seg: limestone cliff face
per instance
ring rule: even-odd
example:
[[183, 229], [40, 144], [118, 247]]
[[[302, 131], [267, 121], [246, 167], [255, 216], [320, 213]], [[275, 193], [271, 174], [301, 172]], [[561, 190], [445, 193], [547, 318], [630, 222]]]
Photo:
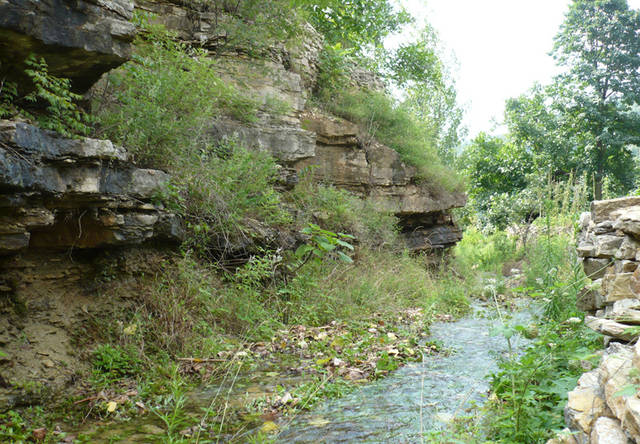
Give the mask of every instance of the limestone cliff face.
[[[152, 260], [163, 248], [174, 249], [184, 236], [180, 219], [155, 202], [154, 195], [170, 177], [163, 171], [137, 168], [130, 160], [126, 150], [106, 140], [68, 139], [21, 121], [0, 120], [0, 345], [16, 358], [10, 361], [0, 357], [0, 409], [34, 401], [6, 391], [6, 379], [37, 381], [54, 390], [73, 383], [72, 369], [83, 363], [73, 345], [81, 341], [82, 326], [89, 320], [104, 317], [102, 312], [127, 301], [105, 301], [97, 295], [95, 278], [108, 275], [111, 268], [123, 265], [139, 274], [149, 269], [148, 260], [161, 267], [162, 260]], [[410, 247], [416, 251], [438, 249], [453, 245], [462, 237], [448, 211], [465, 203], [465, 195], [442, 191], [437, 185], [416, 181], [415, 169], [403, 163], [395, 151], [371, 139], [354, 124], [309, 108], [307, 102], [316, 80], [318, 59], [322, 41], [312, 28], [294, 47], [275, 46], [260, 60], [250, 58], [241, 51], [225, 51], [216, 64], [220, 76], [263, 103], [256, 122], [250, 124], [225, 118], [212, 122], [208, 130], [212, 139], [236, 138], [247, 147], [271, 152], [282, 166], [282, 175], [288, 187], [295, 185], [299, 172], [313, 166], [317, 178], [375, 201], [380, 208], [394, 212], [400, 219]], [[22, 88], [22, 63], [31, 51], [46, 58], [52, 74], [71, 78], [77, 91], [85, 91], [104, 73], [129, 60], [135, 28], [130, 22], [135, 5], [128, 0], [0, 0], [0, 78], [17, 81]], [[156, 13], [159, 20], [178, 32], [181, 39], [210, 48], [217, 48], [219, 37], [211, 12], [191, 10], [169, 0], [138, 0], [137, 8]], [[353, 83], [362, 87], [381, 89], [380, 81], [366, 72], [354, 71]], [[16, 300], [29, 307], [27, 315], [15, 313]], [[139, 288], [121, 292], [124, 298]]]
[[178, 241], [182, 235], [180, 223], [176, 216], [151, 203], [153, 195], [169, 178], [163, 171], [136, 168], [129, 163], [126, 151], [105, 140], [83, 139], [66, 139], [23, 122], [0, 121], [0, 255], [31, 248], [91, 248], [142, 243], [152, 238]]
[[[373, 140], [354, 124], [310, 108], [307, 102], [316, 79], [321, 37], [310, 27], [306, 35], [289, 48], [282, 45], [270, 48], [266, 57], [257, 60], [237, 51], [225, 51], [216, 64], [219, 75], [262, 104], [257, 121], [250, 124], [229, 119], [211, 122], [209, 130], [211, 138], [235, 138], [249, 148], [270, 151], [281, 164], [289, 183], [295, 183], [297, 174], [312, 166], [318, 179], [372, 200], [382, 209], [393, 212], [399, 217], [410, 247], [416, 251], [452, 246], [461, 236], [448, 211], [465, 204], [465, 195], [444, 191], [435, 184], [417, 181], [415, 169], [403, 163], [395, 151]], [[164, 172], [137, 168], [130, 163], [125, 150], [106, 141], [88, 139], [68, 140], [25, 123], [1, 121], [0, 129], [0, 255], [29, 248], [91, 248], [139, 243], [153, 238], [179, 240], [181, 235], [179, 220], [151, 202], [153, 194], [168, 178]], [[4, 70], [33, 50], [46, 57], [53, 73], [69, 76], [83, 86], [91, 84], [105, 71], [127, 60], [135, 29], [129, 21], [135, 6], [127, 0], [76, 1], [49, 0], [42, 2], [27, 0], [6, 0], [0, 4], [0, 58]], [[169, 0], [154, 1], [140, 0], [136, 7], [153, 13], [184, 40], [214, 49], [221, 38], [212, 12], [193, 10]], [[364, 86], [379, 88], [375, 78], [355, 71], [354, 82]]]
[[0, 4], [0, 77], [20, 82], [24, 59], [31, 53], [46, 57], [50, 72], [59, 77], [70, 78], [76, 90], [85, 91], [105, 72], [120, 65], [131, 56], [131, 42], [137, 31], [131, 21], [134, 6], [131, 0], [2, 0]]

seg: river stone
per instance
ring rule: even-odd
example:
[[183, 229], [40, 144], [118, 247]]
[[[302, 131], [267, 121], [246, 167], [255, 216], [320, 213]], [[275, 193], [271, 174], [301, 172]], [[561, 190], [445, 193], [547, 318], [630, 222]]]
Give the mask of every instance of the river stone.
[[601, 417], [596, 422], [591, 434], [591, 444], [627, 444], [627, 438], [623, 431], [619, 421], [611, 418]]

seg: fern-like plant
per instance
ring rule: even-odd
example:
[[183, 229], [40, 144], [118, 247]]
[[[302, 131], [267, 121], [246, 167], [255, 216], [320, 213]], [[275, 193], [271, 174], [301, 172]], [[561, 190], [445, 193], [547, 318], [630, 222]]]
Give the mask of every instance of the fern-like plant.
[[42, 128], [52, 130], [66, 137], [71, 137], [88, 134], [90, 129], [88, 125], [90, 120], [88, 115], [78, 107], [77, 102], [83, 97], [71, 91], [71, 83], [69, 79], [55, 77], [49, 73], [47, 64], [44, 58], [39, 59], [32, 53], [25, 61], [28, 68], [24, 71], [33, 81], [35, 89], [23, 99], [31, 103], [42, 102], [46, 105], [46, 112], [38, 115], [36, 119]]

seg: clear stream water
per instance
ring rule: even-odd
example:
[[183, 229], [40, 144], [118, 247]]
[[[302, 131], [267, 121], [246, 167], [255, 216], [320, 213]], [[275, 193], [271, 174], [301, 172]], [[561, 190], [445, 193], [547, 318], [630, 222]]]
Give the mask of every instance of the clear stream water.
[[[278, 442], [293, 443], [417, 443], [428, 431], [442, 429], [455, 415], [460, 415], [473, 404], [479, 405], [486, 399], [489, 375], [497, 370], [497, 360], [501, 354], [508, 353], [508, 345], [504, 336], [491, 336], [490, 330], [503, 324], [495, 311], [476, 304], [473, 315], [451, 323], [436, 323], [431, 326], [431, 340], [439, 341], [445, 349], [452, 350], [447, 356], [429, 356], [424, 363], [411, 364], [398, 370], [388, 377], [373, 383], [340, 399], [328, 402], [311, 412], [297, 417], [288, 428], [280, 434]], [[530, 309], [522, 307], [507, 322], [511, 324], [526, 324], [533, 318]], [[527, 342], [524, 338], [515, 336], [511, 339], [513, 350], [521, 350]]]
[[[415, 363], [401, 368], [389, 376], [367, 385], [339, 399], [328, 401], [312, 411], [298, 415], [292, 420], [285, 418], [280, 422], [281, 430], [275, 441], [281, 443], [417, 443], [431, 431], [444, 428], [453, 417], [465, 414], [466, 408], [484, 403], [488, 391], [490, 374], [496, 371], [499, 356], [509, 352], [507, 341], [502, 335], [491, 335], [491, 329], [504, 325], [495, 309], [475, 303], [473, 314], [454, 322], [431, 324], [429, 341], [437, 341], [448, 353], [428, 356], [424, 363]], [[163, 429], [153, 414], [129, 423], [93, 428], [91, 443], [143, 443], [160, 442]], [[274, 392], [275, 388], [263, 372], [255, 372], [249, 379], [238, 383], [233, 389], [233, 393], [260, 396]], [[219, 388], [210, 387], [189, 394], [189, 410], [193, 410], [196, 418], [202, 416], [201, 408], [206, 407]], [[521, 302], [506, 322], [511, 325], [523, 325], [531, 322], [533, 309]], [[514, 351], [522, 350], [528, 340], [515, 336], [510, 340]], [[297, 383], [294, 377], [287, 385]], [[252, 432], [246, 431], [245, 437]]]

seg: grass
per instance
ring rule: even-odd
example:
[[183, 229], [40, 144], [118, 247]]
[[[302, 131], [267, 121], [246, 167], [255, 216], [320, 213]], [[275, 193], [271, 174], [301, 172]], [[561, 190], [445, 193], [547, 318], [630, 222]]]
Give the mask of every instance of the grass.
[[454, 171], [442, 163], [438, 156], [436, 147], [431, 144], [428, 136], [429, 132], [427, 128], [422, 125], [410, 111], [394, 101], [387, 93], [364, 90], [340, 89], [342, 90], [328, 92], [325, 97], [321, 91], [319, 95], [318, 103], [329, 111], [339, 116], [356, 123], [373, 138], [395, 150], [404, 162], [416, 168], [418, 178], [437, 187], [448, 190], [463, 191], [463, 186], [462, 178]]

